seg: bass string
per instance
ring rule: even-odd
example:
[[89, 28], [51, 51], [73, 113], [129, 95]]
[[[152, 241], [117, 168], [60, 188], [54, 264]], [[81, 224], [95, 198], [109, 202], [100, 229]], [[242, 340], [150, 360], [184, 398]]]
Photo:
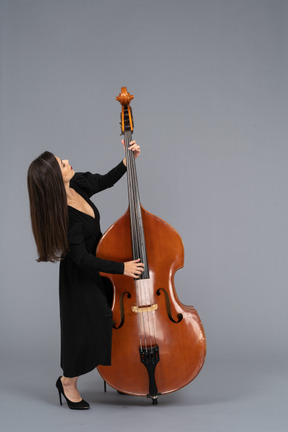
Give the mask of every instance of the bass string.
[[[141, 260], [145, 265], [145, 272], [143, 272], [143, 276], [141, 285], [142, 295], [142, 304], [148, 305], [152, 305], [153, 301], [153, 290], [151, 286], [151, 281], [149, 277], [149, 273], [145, 242], [143, 223], [140, 202], [139, 190], [137, 176], [135, 160], [133, 155], [131, 151], [131, 162], [133, 183], [133, 187], [135, 198], [136, 213], [137, 233], [137, 237], [140, 241], [139, 248], [141, 252]], [[145, 340], [149, 339], [151, 348], [156, 342], [155, 315], [155, 311], [146, 311], [142, 313], [143, 317], [144, 324], [145, 330]]]
[[[141, 292], [140, 297], [141, 304], [147, 305], [151, 305], [153, 302], [153, 294], [151, 288], [151, 281], [149, 278], [148, 262], [147, 259], [145, 243], [143, 224], [141, 210], [139, 192], [136, 168], [136, 165], [132, 151], [130, 155], [131, 159], [131, 167], [133, 183], [133, 195], [135, 199], [134, 204], [135, 204], [136, 222], [137, 238], [140, 243], [138, 246], [141, 254], [141, 260], [145, 265], [145, 269], [144, 276], [141, 280], [140, 289]], [[147, 349], [148, 344], [147, 341], [148, 339], [150, 343], [151, 348], [156, 342], [155, 316], [155, 312], [151, 311], [146, 311], [141, 313], [143, 317], [142, 321], [144, 325], [145, 343]]]
[[[130, 215], [131, 235], [132, 244], [133, 260], [140, 256], [138, 248], [137, 235], [137, 228], [135, 210], [135, 194], [133, 190], [133, 183], [131, 165], [131, 152], [128, 148], [131, 140], [131, 132], [125, 132], [124, 136], [125, 150], [127, 169], [128, 196], [129, 200], [130, 212], [129, 210]], [[137, 313], [137, 317], [138, 331], [141, 350], [143, 346], [142, 337], [143, 330], [140, 330], [144, 328], [143, 324], [143, 318], [141, 314]], [[136, 290], [136, 304], [139, 308], [139, 301], [137, 289]], [[144, 343], [146, 347], [146, 339], [144, 333]]]
[[138, 235], [137, 225], [136, 214], [135, 210], [136, 202], [135, 192], [133, 186], [133, 175], [132, 168], [131, 151], [128, 150], [129, 143], [131, 139], [131, 133], [127, 133], [125, 142], [126, 154], [128, 181], [128, 189], [130, 209], [131, 233], [132, 240], [133, 258], [136, 259], [141, 256], [140, 255]]
[[[144, 333], [145, 347], [147, 350], [150, 345], [151, 349], [153, 345], [155, 345], [156, 338], [155, 338], [154, 315], [155, 311], [142, 311], [137, 315], [141, 315], [142, 332]], [[147, 296], [147, 292], [149, 294], [149, 290], [147, 291], [147, 288], [151, 289], [149, 285], [147, 287], [147, 280], [138, 280], [134, 283], [137, 287], [137, 292], [141, 299], [142, 304], [146, 305], [150, 303]]]
[[[133, 171], [133, 176], [135, 180], [135, 185], [137, 200], [137, 214], [136, 219], [139, 231], [140, 231], [139, 237], [141, 238], [141, 249], [143, 262], [145, 263], [145, 272], [143, 279], [143, 290], [144, 294], [145, 304], [152, 305], [154, 302], [153, 288], [149, 274], [148, 262], [147, 257], [145, 242], [144, 230], [140, 202], [139, 190], [137, 177], [136, 166], [134, 158], [132, 163]], [[150, 343], [150, 347], [156, 344], [156, 336], [155, 315], [155, 311], [144, 311], [144, 319], [147, 324]]]
[[[132, 152], [127, 149], [131, 140], [131, 133], [127, 132], [125, 135], [125, 144], [127, 165], [128, 183], [128, 189], [130, 209], [130, 214], [132, 242], [133, 256], [134, 259], [141, 258], [141, 253], [139, 247], [139, 229], [137, 229], [136, 214], [136, 208], [137, 204], [136, 199], [135, 182], [133, 170], [133, 161], [135, 164], [134, 158]], [[142, 340], [143, 337], [146, 350], [147, 348], [147, 334], [145, 322], [144, 318], [143, 313], [137, 313], [138, 329], [141, 349], [143, 345]], [[144, 304], [143, 299], [142, 291], [137, 279], [135, 283], [136, 291], [136, 301], [137, 307]]]
[[149, 277], [148, 268], [145, 245], [144, 234], [141, 211], [139, 192], [137, 176], [135, 161], [134, 157], [133, 152], [129, 151], [129, 156], [131, 176], [131, 184], [133, 200], [134, 208], [133, 206], [133, 211], [136, 225], [135, 230], [136, 235], [135, 240], [137, 244], [137, 250], [139, 254], [137, 257], [138, 259], [139, 257], [144, 264], [144, 271], [142, 275], [141, 274], [141, 279]]
[[[153, 296], [151, 290], [151, 282], [149, 278], [149, 272], [145, 244], [143, 224], [141, 211], [139, 191], [135, 161], [133, 152], [128, 149], [129, 144], [131, 140], [131, 133], [127, 131], [127, 135], [125, 132], [125, 144], [128, 178], [128, 189], [130, 197], [130, 214], [132, 241], [132, 246], [134, 259], [140, 258], [145, 265], [144, 276], [140, 279], [141, 283], [136, 282], [136, 292], [137, 306], [142, 305], [151, 305], [153, 302]], [[141, 349], [142, 347], [142, 333], [146, 350], [149, 344], [148, 339], [151, 347], [156, 344], [155, 311], [146, 311], [138, 313], [138, 327]]]
[[125, 150], [126, 156], [127, 172], [128, 194], [129, 201], [130, 207], [130, 219], [131, 229], [132, 247], [133, 257], [137, 256], [138, 254], [136, 238], [136, 227], [135, 212], [133, 211], [134, 201], [132, 185], [132, 176], [130, 164], [130, 157], [129, 159], [130, 153], [128, 147], [130, 140], [131, 135], [128, 131], [125, 134]]

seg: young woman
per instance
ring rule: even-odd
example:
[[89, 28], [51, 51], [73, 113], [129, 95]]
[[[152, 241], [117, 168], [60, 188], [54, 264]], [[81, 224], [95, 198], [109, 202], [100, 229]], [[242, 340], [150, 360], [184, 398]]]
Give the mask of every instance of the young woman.
[[[63, 160], [46, 151], [31, 163], [28, 172], [28, 186], [32, 227], [38, 253], [38, 261], [60, 261], [60, 281], [59, 286], [61, 338], [61, 366], [63, 373], [56, 382], [61, 406], [63, 394], [70, 409], [89, 409], [89, 404], [81, 398], [77, 388], [77, 381], [80, 376], [92, 370], [99, 365], [111, 365], [112, 315], [104, 283], [98, 272], [121, 274], [135, 278], [139, 277], [145, 267], [138, 259], [124, 263], [104, 260], [95, 256], [96, 247], [102, 235], [99, 222], [100, 216], [96, 207], [90, 199], [92, 195], [113, 186], [126, 172], [126, 158], [105, 175], [87, 173], [75, 173], [68, 160]], [[135, 141], [131, 141], [129, 149], [134, 152], [135, 159], [140, 153], [140, 148]]]

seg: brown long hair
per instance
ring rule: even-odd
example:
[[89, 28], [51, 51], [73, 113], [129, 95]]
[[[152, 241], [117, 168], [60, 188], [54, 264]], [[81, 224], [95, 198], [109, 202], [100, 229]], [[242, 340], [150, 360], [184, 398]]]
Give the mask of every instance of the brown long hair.
[[61, 260], [69, 250], [68, 241], [68, 214], [67, 197], [60, 167], [55, 157], [52, 153], [45, 151], [29, 165], [27, 181], [30, 204], [30, 210], [32, 229], [36, 244], [39, 257], [38, 256], [37, 262], [46, 261], [55, 262]]

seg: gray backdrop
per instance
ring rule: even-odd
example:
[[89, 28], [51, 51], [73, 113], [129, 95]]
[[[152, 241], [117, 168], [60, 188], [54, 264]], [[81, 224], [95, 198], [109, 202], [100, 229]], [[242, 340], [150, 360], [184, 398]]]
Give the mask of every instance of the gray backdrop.
[[[281, 0], [0, 0], [0, 38], [1, 214], [1, 422], [9, 430], [98, 430], [105, 426], [109, 430], [146, 430], [148, 419], [158, 428], [205, 431], [287, 431], [287, 219], [287, 39], [288, 1]], [[104, 396], [100, 379], [95, 371], [79, 379], [80, 392], [92, 403], [88, 413], [76, 413], [58, 406], [55, 382], [60, 373], [59, 356], [58, 264], [36, 263], [36, 252], [30, 226], [26, 176], [29, 163], [44, 150], [50, 150], [64, 159], [68, 158], [75, 169], [105, 173], [123, 157], [119, 133], [120, 104], [114, 100], [123, 85], [134, 95], [135, 138], [142, 148], [142, 155], [137, 161], [141, 200], [145, 208], [173, 225], [182, 237], [185, 248], [185, 267], [176, 273], [175, 282], [180, 301], [196, 306], [206, 331], [208, 352], [204, 368], [195, 381], [180, 391], [160, 398], [158, 407], [153, 407], [144, 398], [120, 397], [112, 388]], [[94, 201], [100, 210], [103, 232], [127, 209], [126, 179], [112, 189], [96, 196]]]

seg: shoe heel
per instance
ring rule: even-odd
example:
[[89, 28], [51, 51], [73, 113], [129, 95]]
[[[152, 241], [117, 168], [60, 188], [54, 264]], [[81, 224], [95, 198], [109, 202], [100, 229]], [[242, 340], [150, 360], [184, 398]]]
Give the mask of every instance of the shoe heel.
[[58, 389], [59, 396], [59, 400], [61, 407], [62, 405], [62, 398], [60, 390]]
[[56, 383], [56, 387], [58, 391], [59, 397], [59, 401], [61, 406], [62, 406], [62, 402], [61, 387], [61, 382], [60, 377], [59, 377]]

